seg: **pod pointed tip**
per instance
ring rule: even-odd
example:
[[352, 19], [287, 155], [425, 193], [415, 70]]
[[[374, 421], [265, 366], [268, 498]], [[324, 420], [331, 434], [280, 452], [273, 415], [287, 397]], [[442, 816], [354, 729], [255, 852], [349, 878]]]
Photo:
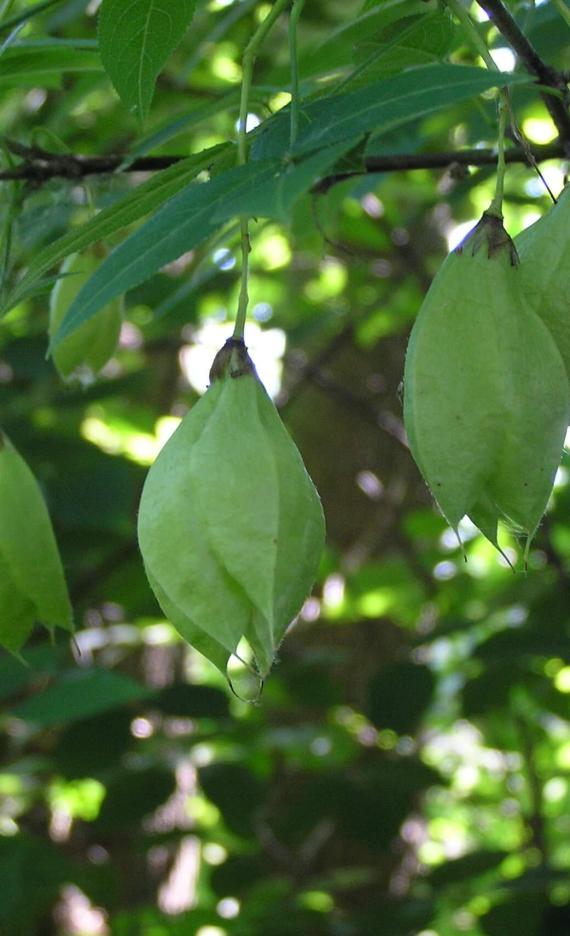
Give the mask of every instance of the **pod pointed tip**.
[[458, 527], [454, 526], [452, 528], [454, 533], [456, 537], [463, 556], [464, 562], [467, 563], [468, 559], [466, 551], [465, 546], [461, 538]]

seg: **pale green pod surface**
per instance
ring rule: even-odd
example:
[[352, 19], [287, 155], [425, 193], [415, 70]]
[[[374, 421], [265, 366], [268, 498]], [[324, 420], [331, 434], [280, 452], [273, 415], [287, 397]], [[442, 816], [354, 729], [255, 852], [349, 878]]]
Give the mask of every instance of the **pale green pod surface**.
[[193, 624], [168, 598], [166, 594], [146, 567], [146, 574], [152, 589], [164, 613], [181, 636], [192, 646], [209, 660], [225, 675], [230, 654], [223, 646]]
[[511, 260], [507, 251], [499, 250], [489, 255], [488, 246], [478, 247], [474, 238], [479, 229], [479, 224], [460, 248], [449, 255], [437, 274], [426, 296], [411, 334], [406, 357], [404, 380], [404, 419], [412, 454], [442, 512], [452, 527], [476, 504], [494, 466], [502, 436], [504, 411], [501, 393], [503, 366], [499, 336], [502, 318], [501, 308], [512, 303]]
[[6, 560], [0, 554], [0, 644], [13, 653], [17, 653], [29, 637], [36, 619], [35, 609], [33, 604], [18, 588], [11, 574], [10, 568]]
[[325, 541], [325, 521], [321, 502], [316, 488], [308, 474], [301, 456], [278, 414], [276, 409], [261, 383], [257, 382], [257, 392], [260, 417], [271, 439], [277, 468], [280, 498], [279, 507], [278, 549], [275, 570], [274, 599], [274, 636], [277, 647], [291, 621], [299, 611], [315, 580]]
[[502, 516], [499, 510], [487, 493], [482, 492], [476, 504], [470, 508], [468, 516], [475, 525], [486, 538], [498, 549], [500, 548], [498, 542], [498, 521]]
[[521, 302], [515, 314], [506, 319], [501, 338], [504, 346], [505, 376], [503, 390], [505, 407], [504, 436], [497, 467], [489, 482], [488, 493], [504, 516], [531, 537], [534, 533], [544, 513], [553, 485], [555, 473], [560, 463], [565, 436], [570, 416], [570, 388], [562, 358], [549, 331], [541, 319]]
[[50, 629], [56, 626], [72, 631], [72, 612], [60, 558], [51, 523], [44, 500], [33, 474], [5, 435], [0, 435], [0, 574], [3, 578], [0, 602], [3, 608], [10, 609], [9, 591], [13, 591], [13, 622], [3, 620], [0, 629], [3, 643], [14, 651], [26, 640], [33, 621], [39, 621]]
[[212, 385], [166, 445], [148, 475], [139, 512], [139, 540], [150, 582], [161, 605], [181, 634], [221, 668], [244, 636], [254, 652], [256, 669], [262, 678], [267, 674], [287, 626], [297, 614], [315, 578], [324, 542], [324, 523], [320, 501], [295, 446], [253, 370], [243, 344], [230, 340], [215, 361]]
[[520, 260], [520, 279], [524, 297], [535, 313], [545, 322], [555, 341], [569, 375], [570, 373], [570, 185], [565, 188], [558, 201], [545, 215], [519, 234], [514, 241]]
[[[197, 447], [196, 457], [191, 462], [201, 519], [212, 547], [229, 573], [246, 591], [254, 610], [252, 625], [245, 633], [255, 652], [262, 675], [271, 667], [276, 650], [288, 625], [299, 610], [315, 578], [324, 543], [324, 520], [320, 501], [298, 451], [256, 375], [249, 372], [238, 377], [226, 376], [220, 378], [222, 389], [218, 405]], [[220, 457], [220, 439], [225, 440], [226, 457]]]
[[[75, 378], [89, 382], [103, 368], [115, 351], [118, 342], [122, 320], [123, 299], [116, 299], [57, 344], [53, 351], [53, 360], [61, 376], [65, 379]], [[53, 339], [71, 304], [81, 289], [102, 262], [93, 250], [67, 256], [59, 272], [64, 275], [54, 285], [50, 298], [49, 337]]]
[[[214, 555], [198, 512], [198, 493], [194, 486], [191, 465], [199, 440], [216, 408], [222, 387], [216, 382], [190, 411], [164, 447], [147, 475], [141, 499], [138, 520], [139, 544], [148, 574], [160, 587], [167, 599], [181, 615], [231, 653], [235, 651], [250, 618], [251, 606], [245, 594]], [[228, 457], [221, 450], [220, 457]]]

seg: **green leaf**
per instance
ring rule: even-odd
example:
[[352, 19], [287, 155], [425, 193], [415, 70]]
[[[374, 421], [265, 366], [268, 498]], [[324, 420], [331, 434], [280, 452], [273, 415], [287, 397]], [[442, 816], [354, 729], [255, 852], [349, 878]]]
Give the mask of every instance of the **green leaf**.
[[327, 39], [301, 58], [301, 70], [303, 75], [324, 73], [352, 62], [355, 45], [363, 41], [377, 38], [382, 31], [395, 22], [412, 15], [423, 16], [426, 12], [426, 3], [422, 0], [383, 0], [377, 9], [367, 10], [357, 17], [352, 18], [328, 34]]
[[435, 688], [435, 680], [431, 671], [425, 666], [420, 666], [408, 661], [403, 661], [386, 665], [379, 670], [368, 685], [367, 714], [374, 725], [380, 729], [390, 729], [399, 734], [412, 734], [431, 701]]
[[266, 790], [264, 783], [244, 765], [225, 762], [217, 762], [202, 768], [199, 774], [200, 785], [209, 800], [215, 804], [220, 811], [227, 826], [234, 834], [244, 837], [249, 837], [255, 835], [255, 818], [263, 803]]
[[[122, 298], [117, 298], [60, 344], [54, 353], [53, 360], [63, 380], [77, 379], [86, 384], [90, 383], [115, 352], [122, 324]], [[50, 307], [49, 332], [50, 336], [56, 332], [74, 298], [79, 292], [82, 286], [98, 267], [104, 254], [98, 256], [95, 250], [72, 254], [66, 258], [61, 270], [62, 275], [57, 281], [50, 295]]]
[[122, 165], [123, 170], [138, 158], [156, 150], [182, 133], [215, 115], [222, 112], [226, 113], [239, 104], [239, 91], [233, 91], [209, 103], [194, 107], [188, 112], [174, 119], [170, 119], [165, 123], [141, 139], [134, 147], [124, 161]]
[[229, 714], [228, 698], [225, 692], [208, 685], [196, 685], [183, 682], [175, 682], [161, 689], [150, 701], [150, 706], [165, 715], [188, 718], [226, 718]]
[[246, 206], [248, 214], [258, 217], [271, 217], [284, 222], [288, 220], [293, 203], [301, 194], [309, 189], [314, 180], [324, 174], [342, 156], [359, 141], [351, 139], [331, 147], [326, 147], [303, 160], [286, 164], [275, 174], [265, 179], [258, 178], [256, 174], [250, 177], [250, 186], [228, 195], [214, 216], [214, 220], [225, 220], [229, 217], [242, 213]]
[[496, 869], [501, 862], [508, 856], [508, 852], [497, 850], [482, 850], [474, 851], [455, 859], [450, 860], [434, 868], [429, 875], [429, 880], [433, 887], [444, 887], [465, 882]]
[[35, 620], [39, 620], [50, 628], [57, 626], [72, 630], [72, 612], [62, 566], [49, 515], [37, 482], [29, 468], [5, 435], [1, 435], [0, 443], [0, 642], [9, 649], [17, 651], [27, 638]]
[[30, 918], [42, 910], [46, 912], [56, 899], [62, 885], [65, 881], [70, 879], [72, 872], [68, 861], [61, 851], [52, 844], [42, 839], [23, 834], [12, 836], [0, 835], [0, 877], [3, 893], [0, 903], [0, 922], [11, 924], [9, 928], [12, 932], [31, 933], [35, 928]]
[[357, 73], [354, 79], [348, 79], [346, 84], [353, 90], [358, 86], [364, 84], [393, 72], [400, 72], [409, 67], [430, 63], [443, 57], [448, 51], [455, 32], [454, 24], [445, 13], [434, 13], [419, 17], [414, 17], [411, 22], [407, 19], [386, 31], [379, 40], [362, 42], [355, 51], [355, 59], [358, 64]]
[[118, 673], [93, 667], [86, 669], [76, 669], [68, 672], [49, 686], [45, 691], [37, 694], [11, 709], [11, 715], [31, 722], [43, 728], [77, 721], [111, 710], [151, 695], [151, 691], [140, 685], [130, 678]]
[[[436, 64], [415, 68], [349, 93], [318, 98], [301, 109], [299, 134], [294, 153], [306, 153], [348, 138], [354, 138], [364, 133], [373, 131], [382, 136], [406, 122], [467, 99], [495, 87], [530, 82], [529, 78], [520, 74], [493, 73], [483, 69], [459, 65]], [[278, 114], [259, 130], [253, 142], [253, 154], [255, 158], [266, 159], [286, 151], [289, 128], [289, 114]]]
[[125, 106], [134, 111], [140, 120], [144, 121], [150, 107], [157, 77], [168, 58], [177, 46], [189, 25], [194, 13], [195, 0], [131, 0], [103, 0], [98, 25], [99, 44], [103, 65]]
[[2, 68], [0, 72], [0, 85], [4, 84], [9, 85], [32, 79], [35, 83], [42, 84], [42, 78], [60, 74], [67, 71], [80, 72], [94, 72], [101, 71], [101, 65], [97, 52], [60, 46], [23, 51], [18, 48], [8, 49], [2, 57]]
[[220, 144], [207, 149], [160, 172], [111, 206], [100, 211], [95, 217], [79, 228], [74, 228], [54, 243], [47, 246], [35, 256], [25, 275], [5, 301], [3, 312], [7, 311], [46, 286], [44, 276], [67, 256], [103, 239], [135, 222], [161, 205], [182, 189], [204, 168], [210, 166], [219, 155], [228, 149], [228, 144]]
[[320, 153], [292, 165], [282, 164], [281, 160], [264, 161], [233, 168], [214, 177], [208, 182], [189, 185], [160, 209], [152, 218], [111, 253], [83, 288], [71, 306], [52, 343], [52, 348], [114, 298], [146, 280], [162, 267], [203, 242], [238, 213], [284, 219], [295, 200], [348, 146], [344, 145]]
[[41, 0], [41, 1], [29, 7], [24, 11], [0, 23], [0, 34], [10, 30], [27, 22], [36, 16], [49, 9], [64, 2], [64, 0]]
[[53, 676], [62, 668], [69, 654], [69, 647], [63, 643], [58, 644], [46, 643], [24, 649], [17, 659], [11, 654], [4, 652], [0, 652], [0, 699], [5, 699], [23, 690], [31, 683], [37, 680], [38, 676]]
[[126, 770], [114, 777], [108, 787], [96, 824], [98, 830], [107, 830], [124, 829], [131, 826], [137, 826], [144, 817], [152, 813], [172, 795], [176, 788], [176, 778], [173, 770], [159, 765], [152, 765], [138, 770]]

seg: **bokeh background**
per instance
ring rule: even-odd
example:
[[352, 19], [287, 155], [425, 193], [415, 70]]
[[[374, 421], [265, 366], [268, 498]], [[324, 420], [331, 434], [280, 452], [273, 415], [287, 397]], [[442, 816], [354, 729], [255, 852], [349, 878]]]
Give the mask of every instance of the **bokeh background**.
[[[7, 936], [567, 936], [570, 931], [570, 484], [566, 459], [559, 470], [552, 502], [530, 554], [528, 575], [518, 560], [515, 574], [472, 527], [462, 526], [466, 557], [435, 508], [406, 447], [399, 394], [407, 336], [426, 289], [445, 254], [475, 222], [493, 194], [493, 172], [451, 168], [367, 175], [299, 199], [288, 226], [262, 220], [252, 225], [250, 351], [322, 494], [329, 543], [313, 593], [287, 637], [257, 707], [234, 698], [216, 670], [183, 643], [162, 616], [146, 581], [135, 537], [137, 505], [146, 471], [166, 439], [206, 386], [210, 359], [229, 334], [237, 301], [239, 266], [235, 229], [180, 259], [128, 296], [120, 346], [98, 382], [86, 387], [63, 385], [47, 355], [48, 298], [43, 294], [18, 306], [0, 322], [0, 420], [32, 467], [49, 503], [74, 603], [77, 632], [72, 644], [61, 634], [52, 644], [39, 629], [21, 661], [0, 654], [0, 933]], [[165, 130], [152, 153], [185, 155], [234, 137], [242, 48], [268, 5], [248, 0], [201, 3], [193, 26], [160, 78], [146, 136]], [[5, 74], [0, 60], [0, 125], [5, 136], [61, 153], [128, 153], [144, 137], [100, 70]], [[0, 188], [4, 282], [9, 286], [39, 249], [147, 177], [123, 173]], [[383, 144], [385, 153], [435, 151], [496, 144], [492, 94], [408, 125]], [[313, 0], [304, 13], [300, 37], [305, 87], [318, 80], [319, 60], [345, 69], [356, 42], [342, 30], [359, 15], [361, 3]], [[48, 36], [88, 50], [95, 44], [97, 3], [73, 0], [53, 5], [20, 33], [31, 51]], [[288, 101], [285, 22], [277, 24], [259, 60], [251, 126]], [[551, 3], [509, 5], [542, 55], [557, 68], [570, 68], [568, 30]], [[550, 201], [535, 171], [513, 165], [506, 179], [506, 224], [513, 236], [547, 209]], [[538, 96], [524, 88], [513, 96], [518, 123], [533, 143], [549, 143], [557, 134]], [[478, 64], [452, 24], [444, 40], [421, 54]], [[502, 68], [512, 68], [514, 56], [480, 15], [479, 24]], [[555, 194], [564, 185], [561, 160], [540, 165]], [[503, 531], [505, 550], [514, 563], [521, 552], [514, 536]], [[22, 1], [3, 6], [4, 17], [32, 6]], [[397, 58], [383, 62], [386, 75], [402, 65]]]

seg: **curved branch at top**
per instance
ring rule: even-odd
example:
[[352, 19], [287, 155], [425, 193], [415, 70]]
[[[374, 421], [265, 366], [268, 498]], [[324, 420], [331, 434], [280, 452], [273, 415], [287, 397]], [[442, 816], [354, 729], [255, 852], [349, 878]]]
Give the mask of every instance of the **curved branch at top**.
[[522, 31], [510, 12], [501, 0], [477, 0], [478, 5], [484, 10], [493, 24], [507, 41], [528, 72], [536, 77], [542, 85], [549, 87], [565, 96], [563, 100], [546, 92], [542, 92], [542, 97], [560, 136], [565, 146], [566, 154], [570, 156], [570, 116], [567, 105], [568, 91], [567, 83], [563, 75], [544, 62], [528, 38]]

